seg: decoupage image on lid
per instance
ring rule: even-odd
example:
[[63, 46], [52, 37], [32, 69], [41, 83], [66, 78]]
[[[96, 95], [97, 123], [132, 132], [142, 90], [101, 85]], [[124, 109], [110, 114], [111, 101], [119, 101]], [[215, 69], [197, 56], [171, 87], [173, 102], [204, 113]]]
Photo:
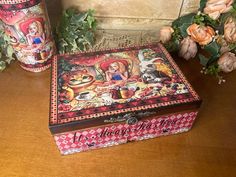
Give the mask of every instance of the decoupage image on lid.
[[51, 107], [49, 127], [53, 135], [59, 135], [63, 133], [96, 128], [100, 127], [125, 125], [133, 127], [143, 121], [148, 120], [163, 115], [168, 115], [180, 112], [197, 111], [201, 102], [199, 97], [186, 80], [182, 73], [161, 44], [154, 44], [152, 45], [140, 46], [78, 54], [70, 55], [61, 55], [54, 57], [52, 65]]

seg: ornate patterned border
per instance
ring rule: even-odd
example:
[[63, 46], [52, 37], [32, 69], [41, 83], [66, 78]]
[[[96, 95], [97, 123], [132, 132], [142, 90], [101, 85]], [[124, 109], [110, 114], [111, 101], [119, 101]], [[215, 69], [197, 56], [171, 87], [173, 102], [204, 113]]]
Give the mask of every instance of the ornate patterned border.
[[68, 132], [54, 135], [54, 139], [62, 155], [64, 155], [95, 149], [126, 143], [133, 141], [137, 141], [142, 140], [175, 134], [185, 132], [190, 130], [195, 120], [198, 113], [197, 111], [188, 111], [181, 113], [177, 113], [161, 116], [141, 121], [134, 125], [129, 125], [124, 123], [120, 123], [99, 127], [94, 127], [82, 130]]
[[36, 68], [32, 68], [24, 67], [22, 64], [21, 66], [24, 70], [32, 72], [41, 72], [46, 70], [50, 68], [51, 64], [49, 64], [47, 65], [42, 67]]
[[24, 69], [28, 71], [35, 72], [40, 72], [45, 70], [49, 68], [50, 68], [51, 64], [51, 59], [48, 59], [45, 63], [41, 64], [34, 65], [26, 64], [22, 62], [19, 61], [20, 66]]
[[[135, 46], [123, 48], [115, 49], [85, 52], [71, 55], [69, 54], [65, 55], [61, 55], [54, 57], [53, 61], [52, 70], [52, 75], [51, 108], [50, 125], [62, 124], [66, 123], [80, 120], [100, 117], [105, 116], [114, 115], [122, 113], [137, 111], [145, 110], [154, 108], [158, 108], [168, 106], [172, 106], [185, 103], [189, 103], [195, 101], [199, 101], [200, 99], [196, 92], [193, 89], [187, 81], [183, 74], [178, 67], [170, 55], [162, 45], [160, 43], [156, 44], [152, 44], [140, 46]], [[115, 110], [114, 108], [107, 106], [96, 108], [87, 109], [82, 111], [69, 112], [58, 114], [57, 105], [57, 60], [61, 57], [66, 59], [73, 58], [73, 56], [79, 57], [80, 56], [91, 56], [95, 54], [101, 54], [105, 53], [118, 52], [143, 49], [141, 48], [159, 48], [169, 61], [172, 66], [180, 77], [185, 85], [187, 86], [191, 94], [186, 94], [170, 97], [164, 97], [156, 99], [139, 100], [129, 103], [131, 105], [123, 104], [118, 104], [116, 105], [118, 109]]]
[[29, 8], [38, 4], [44, 0], [0, 0], [0, 10], [5, 10], [9, 11], [14, 10], [18, 10], [22, 9]]
[[57, 56], [55, 56], [52, 61], [51, 78], [51, 92], [50, 99], [51, 97], [50, 102], [50, 118], [49, 123], [52, 124], [57, 124], [57, 111], [58, 113], [57, 104]]
[[191, 86], [189, 82], [188, 82], [186, 78], [183, 74], [182, 72], [174, 61], [170, 54], [168, 52], [164, 47], [163, 45], [159, 44], [158, 44], [162, 51], [165, 55], [171, 64], [172, 66], [176, 71], [180, 77], [183, 81], [184, 83], [188, 88], [190, 92], [196, 100], [200, 100], [200, 98], [198, 94], [196, 92]]

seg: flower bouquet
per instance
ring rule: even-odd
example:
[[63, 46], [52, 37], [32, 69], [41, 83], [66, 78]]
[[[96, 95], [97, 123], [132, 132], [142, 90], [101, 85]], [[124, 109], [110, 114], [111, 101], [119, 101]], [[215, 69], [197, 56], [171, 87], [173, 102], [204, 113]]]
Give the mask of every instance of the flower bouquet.
[[[163, 27], [160, 31], [160, 40], [166, 47], [170, 52], [178, 51], [179, 56], [187, 60], [195, 58], [197, 54], [201, 64], [203, 65], [202, 73], [216, 76], [219, 80], [219, 84], [226, 81], [220, 76], [220, 72], [224, 72], [228, 73], [236, 69], [236, 0], [200, 0], [200, 6], [199, 11], [195, 13], [188, 14], [177, 19], [172, 23], [172, 26], [167, 26]], [[201, 49], [199, 53], [199, 49]]]

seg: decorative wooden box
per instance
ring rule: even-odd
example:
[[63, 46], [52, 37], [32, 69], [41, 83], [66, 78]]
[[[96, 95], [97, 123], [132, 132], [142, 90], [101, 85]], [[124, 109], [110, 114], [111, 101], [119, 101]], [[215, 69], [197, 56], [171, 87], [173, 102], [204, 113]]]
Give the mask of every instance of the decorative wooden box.
[[64, 155], [98, 148], [116, 145], [134, 141], [147, 139], [165, 135], [169, 135], [184, 132], [190, 130], [197, 115], [201, 101], [199, 97], [187, 81], [169, 54], [161, 44], [150, 45], [100, 51], [70, 55], [61, 55], [54, 57], [52, 64], [51, 105], [49, 127], [52, 134], [60, 151]]

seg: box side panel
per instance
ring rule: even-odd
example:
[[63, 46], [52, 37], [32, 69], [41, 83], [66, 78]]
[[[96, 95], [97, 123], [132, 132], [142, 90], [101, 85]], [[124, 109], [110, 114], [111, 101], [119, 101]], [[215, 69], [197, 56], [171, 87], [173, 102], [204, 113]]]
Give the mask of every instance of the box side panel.
[[127, 142], [143, 140], [157, 137], [162, 136], [180, 133], [190, 130], [196, 118], [198, 111], [194, 110], [193, 111], [189, 111], [161, 116], [146, 120], [139, 121], [139, 122], [133, 125], [130, 125], [123, 123], [101, 127], [77, 131], [63, 133], [54, 135], [54, 138], [58, 147], [60, 151], [63, 155], [71, 154], [77, 152], [85, 151], [100, 148], [127, 143]]
[[58, 57], [56, 56], [54, 56], [51, 64], [52, 68], [51, 66], [51, 81], [50, 86], [51, 84], [50, 93], [50, 104], [49, 121], [49, 125], [53, 124], [57, 124], [57, 119], [58, 121], [57, 114], [58, 110], [57, 109], [57, 83], [58, 85], [57, 80], [57, 63]]

